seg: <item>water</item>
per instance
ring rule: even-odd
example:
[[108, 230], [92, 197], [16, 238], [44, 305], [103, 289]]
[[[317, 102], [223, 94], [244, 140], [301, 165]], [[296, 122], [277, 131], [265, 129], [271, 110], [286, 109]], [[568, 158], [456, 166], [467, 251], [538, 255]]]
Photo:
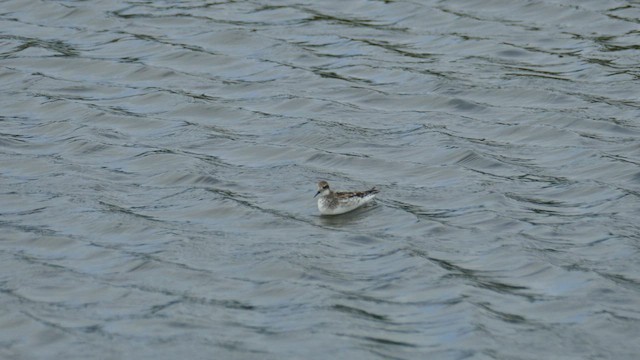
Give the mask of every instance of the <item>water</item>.
[[[0, 357], [4, 359], [303, 359], [636, 359], [640, 329], [640, 141], [640, 4], [635, 1], [313, 1], [299, 2], [101, 1], [14, 1], [0, 3], [0, 334]], [[381, 191], [376, 204], [340, 217], [319, 217], [313, 197], [317, 180], [326, 178], [336, 189], [357, 190], [376, 185]]]

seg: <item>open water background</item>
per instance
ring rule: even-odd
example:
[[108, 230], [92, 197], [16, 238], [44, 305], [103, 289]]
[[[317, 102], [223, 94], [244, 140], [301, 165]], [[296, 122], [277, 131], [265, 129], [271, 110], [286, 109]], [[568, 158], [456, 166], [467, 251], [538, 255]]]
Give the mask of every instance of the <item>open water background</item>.
[[[8, 0], [0, 3], [0, 359], [638, 359], [640, 341], [640, 2], [607, 0], [297, 1], [56, 1]], [[356, 190], [376, 185], [381, 191], [376, 204], [340, 217], [319, 217], [313, 197], [319, 179], [328, 179], [335, 189]]]

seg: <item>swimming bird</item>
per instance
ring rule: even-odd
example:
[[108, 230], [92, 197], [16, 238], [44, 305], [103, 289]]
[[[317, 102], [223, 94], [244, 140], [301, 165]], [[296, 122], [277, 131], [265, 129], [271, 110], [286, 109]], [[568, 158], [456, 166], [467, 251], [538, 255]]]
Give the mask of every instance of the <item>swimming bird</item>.
[[314, 198], [319, 195], [321, 195], [317, 203], [319, 211], [323, 215], [336, 215], [345, 213], [356, 209], [372, 200], [379, 191], [374, 187], [368, 190], [359, 192], [335, 192], [330, 189], [328, 182], [324, 181], [318, 181], [318, 190]]

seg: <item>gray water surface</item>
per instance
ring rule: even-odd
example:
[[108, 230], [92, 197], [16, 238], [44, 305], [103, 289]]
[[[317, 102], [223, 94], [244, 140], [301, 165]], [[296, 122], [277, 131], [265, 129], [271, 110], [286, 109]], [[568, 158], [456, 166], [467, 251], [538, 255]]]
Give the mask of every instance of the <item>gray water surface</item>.
[[[597, 0], [485, 1], [62, 1], [0, 1], [0, 359], [636, 359], [640, 350], [640, 2]], [[339, 217], [319, 217], [313, 195], [321, 178], [337, 189], [360, 190], [376, 185], [381, 191], [375, 204]]]

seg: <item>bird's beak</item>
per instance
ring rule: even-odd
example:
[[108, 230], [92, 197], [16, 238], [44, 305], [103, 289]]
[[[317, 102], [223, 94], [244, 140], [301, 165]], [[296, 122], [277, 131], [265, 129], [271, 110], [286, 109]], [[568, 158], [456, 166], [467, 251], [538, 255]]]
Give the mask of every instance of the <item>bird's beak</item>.
[[321, 193], [321, 190], [317, 190], [319, 191], [314, 195], [314, 198], [319, 194]]

